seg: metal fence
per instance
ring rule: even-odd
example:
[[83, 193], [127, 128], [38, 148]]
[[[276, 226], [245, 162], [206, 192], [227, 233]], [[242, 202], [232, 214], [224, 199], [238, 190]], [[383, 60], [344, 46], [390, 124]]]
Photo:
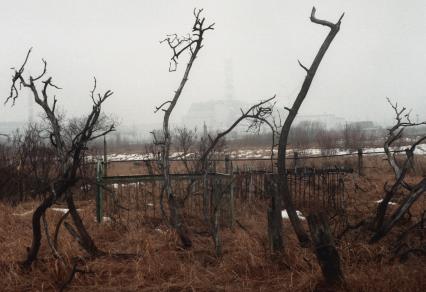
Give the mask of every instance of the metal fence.
[[[188, 219], [202, 218], [203, 210], [203, 194], [207, 194], [209, 199], [208, 206], [210, 213], [220, 197], [220, 216], [223, 225], [231, 225], [238, 215], [259, 202], [268, 202], [278, 180], [285, 178], [264, 170], [243, 170], [233, 171], [228, 169], [228, 173], [211, 172], [207, 176], [207, 184], [203, 183], [203, 175], [198, 173], [171, 174], [172, 187], [178, 201], [183, 207], [183, 215]], [[117, 216], [122, 219], [141, 221], [148, 219], [160, 219], [163, 215], [168, 213], [168, 208], [166, 195], [163, 191], [163, 175], [102, 176], [102, 164], [98, 164], [97, 218], [100, 222], [104, 216]], [[287, 183], [296, 207], [303, 212], [319, 208], [327, 210], [344, 210], [346, 198], [343, 176], [353, 170], [335, 168], [325, 169], [304, 169], [292, 169], [287, 171]]]

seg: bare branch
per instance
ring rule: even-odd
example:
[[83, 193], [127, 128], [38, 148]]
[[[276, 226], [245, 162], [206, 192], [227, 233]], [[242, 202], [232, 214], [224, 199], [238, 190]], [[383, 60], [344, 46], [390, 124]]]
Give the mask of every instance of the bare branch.
[[317, 19], [315, 15], [316, 13], [316, 9], [314, 6], [312, 9], [310, 18], [311, 22], [329, 27], [332, 29], [336, 29], [340, 25], [341, 21], [344, 16], [345, 13], [342, 14], [339, 19], [335, 24], [331, 22], [324, 20]]
[[19, 89], [21, 89], [21, 85], [24, 85], [25, 87], [29, 87], [29, 84], [25, 82], [25, 81], [22, 75], [29, 58], [32, 48], [30, 48], [27, 53], [26, 57], [23, 63], [18, 71], [14, 68], [10, 69], [14, 70], [14, 74], [12, 77], [12, 82], [9, 95], [6, 99], [4, 103], [5, 105], [10, 100], [12, 100], [12, 107], [15, 103], [15, 101], [18, 97], [18, 91], [16, 83], [17, 82], [19, 81]]
[[[234, 129], [240, 122], [246, 119], [252, 119], [252, 123], [248, 128], [259, 128], [263, 123], [267, 123], [270, 127], [271, 125], [266, 118], [271, 115], [275, 103], [269, 104], [269, 103], [276, 98], [275, 94], [274, 96], [270, 98], [260, 102], [252, 106], [247, 110], [242, 112], [241, 116], [236, 120], [234, 122], [229, 128], [222, 132], [218, 133], [213, 140], [212, 138], [209, 146], [200, 157], [200, 161], [206, 161], [208, 156], [218, 143], [221, 139]], [[268, 104], [269, 106], [263, 106]]]
[[170, 48], [171, 48], [173, 53], [169, 63], [169, 72], [174, 72], [177, 68], [179, 56], [188, 49], [191, 55], [197, 54], [196, 50], [198, 51], [202, 46], [203, 35], [205, 31], [214, 29], [214, 22], [206, 27], [204, 25], [205, 18], [200, 18], [200, 15], [203, 9], [194, 9], [193, 13], [195, 20], [192, 29], [192, 35], [189, 34], [185, 36], [180, 37], [176, 34], [167, 35], [160, 43], [167, 43]]
[[305, 70], [308, 75], [309, 73], [309, 69], [306, 67], [298, 60], [298, 64]]
[[94, 78], [93, 76], [94, 82], [92, 90], [90, 92], [90, 96], [94, 104], [96, 104], [95, 97], [94, 97], [97, 85], [97, 81], [95, 75]]
[[[154, 113], [156, 113], [161, 109], [167, 104], [169, 104], [172, 102], [169, 100], [164, 102], [161, 104], [161, 105], [155, 108]], [[163, 110], [164, 112], [164, 109]]]
[[47, 68], [47, 64], [46, 60], [42, 59], [43, 64], [44, 62], [44, 67], [42, 73], [38, 76], [36, 78], [32, 78], [32, 80], [33, 82], [38, 80], [44, 76], [46, 72]]

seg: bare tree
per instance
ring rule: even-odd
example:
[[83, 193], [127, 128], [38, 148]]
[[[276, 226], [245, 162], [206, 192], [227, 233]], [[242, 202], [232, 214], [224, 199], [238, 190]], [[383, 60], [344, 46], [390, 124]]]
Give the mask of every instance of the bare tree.
[[[271, 102], [275, 99], [275, 95], [254, 105], [245, 111], [241, 109], [241, 114], [234, 122], [234, 123], [225, 130], [216, 134], [214, 138], [209, 135], [208, 137], [209, 141], [202, 153], [201, 153], [199, 161], [200, 162], [199, 167], [203, 176], [203, 212], [205, 221], [210, 227], [210, 231], [215, 247], [216, 255], [220, 257], [222, 247], [220, 238], [219, 217], [219, 212], [225, 192], [229, 189], [230, 185], [224, 186], [215, 186], [215, 192], [213, 200], [210, 200], [208, 192], [208, 180], [209, 158], [211, 153], [224, 137], [228, 134], [243, 121], [246, 120], [250, 121], [248, 128], [257, 132], [265, 123], [273, 130], [273, 125], [269, 120], [273, 112], [275, 103]], [[210, 218], [208, 207], [210, 201], [214, 203], [211, 207], [212, 213]]]
[[47, 92], [52, 89], [61, 89], [52, 82], [52, 77], [45, 77], [47, 70], [47, 62], [43, 60], [44, 67], [42, 72], [37, 76], [30, 75], [27, 79], [23, 74], [31, 52], [30, 48], [23, 63], [19, 69], [12, 68], [14, 71], [10, 93], [5, 102], [14, 104], [17, 99], [22, 88], [26, 88], [30, 90], [35, 102], [42, 108], [49, 126], [49, 138], [53, 146], [60, 169], [51, 186], [47, 189], [50, 193], [35, 210], [32, 218], [33, 236], [32, 246], [29, 250], [27, 257], [23, 265], [28, 268], [37, 257], [41, 242], [41, 225], [40, 220], [44, 215], [46, 210], [52, 206], [57, 200], [64, 199], [66, 200], [70, 213], [77, 230], [81, 245], [90, 255], [99, 255], [104, 253], [98, 249], [84, 226], [75, 206], [72, 194], [69, 190], [78, 180], [77, 171], [81, 163], [84, 151], [86, 147], [87, 143], [115, 129], [113, 124], [100, 127], [99, 120], [101, 113], [101, 108], [104, 101], [114, 93], [109, 90], [102, 94], [96, 94], [96, 78], [94, 81], [94, 86], [90, 93], [93, 104], [90, 112], [84, 119], [72, 136], [68, 140], [64, 130], [66, 127], [62, 118], [58, 114], [56, 109], [57, 101], [56, 96], [51, 97]]
[[187, 228], [183, 221], [180, 208], [174, 192], [172, 186], [170, 175], [170, 163], [169, 159], [170, 153], [171, 137], [169, 123], [170, 117], [181, 95], [186, 83], [193, 64], [202, 46], [205, 32], [213, 29], [214, 24], [205, 25], [205, 17], [200, 17], [202, 9], [197, 10], [195, 8], [193, 13], [195, 18], [191, 35], [180, 37], [175, 34], [169, 35], [162, 42], [166, 42], [172, 50], [172, 56], [170, 60], [169, 71], [175, 71], [177, 68], [178, 60], [182, 53], [189, 52], [190, 57], [178, 88], [175, 92], [173, 98], [165, 102], [156, 108], [156, 112], [160, 110], [164, 111], [163, 126], [163, 136], [161, 141], [157, 141], [161, 146], [161, 166], [164, 179], [164, 187], [168, 198], [168, 202], [170, 213], [171, 224], [176, 230], [184, 247], [189, 248], [193, 245], [189, 236]]
[[176, 142], [175, 144], [176, 150], [180, 153], [176, 158], [181, 160], [184, 165], [186, 172], [190, 173], [194, 171], [194, 166], [189, 163], [190, 150], [194, 145], [197, 138], [197, 129], [191, 130], [184, 126], [183, 127], [179, 127], [175, 129], [175, 133], [173, 138]]
[[350, 124], [346, 123], [343, 129], [343, 146], [344, 148], [352, 151], [360, 148], [362, 144], [362, 142], [366, 140], [366, 136], [363, 130], [359, 124], [355, 124], [355, 123]]
[[313, 6], [310, 18], [311, 22], [328, 27], [330, 31], [323, 43], [309, 68], [305, 67], [299, 60], [299, 65], [307, 72], [302, 86], [291, 108], [287, 108], [288, 114], [281, 131], [278, 149], [278, 160], [277, 165], [279, 177], [278, 186], [278, 191], [272, 196], [271, 205], [269, 212], [269, 224], [271, 232], [270, 237], [272, 241], [272, 248], [274, 252], [281, 252], [283, 248], [282, 231], [281, 204], [281, 198], [284, 201], [290, 220], [302, 246], [306, 246], [310, 241], [308, 236], [301, 224], [295, 210], [287, 182], [286, 167], [286, 154], [287, 142], [291, 126], [307, 94], [319, 66], [326, 52], [340, 29], [340, 25], [344, 14], [342, 14], [338, 21], [334, 23], [324, 20], [317, 19], [315, 15], [316, 10]]
[[[372, 223], [372, 226], [375, 232], [370, 241], [371, 243], [376, 242], [386, 235], [393, 227], [409, 210], [419, 197], [426, 192], [426, 178], [422, 178], [421, 180], [414, 184], [407, 182], [406, 176], [414, 161], [414, 152], [417, 146], [426, 140], [426, 134], [422, 135], [407, 148], [405, 150], [405, 159], [399, 163], [391, 149], [392, 145], [402, 138], [403, 134], [406, 129], [426, 124], [426, 122], [412, 122], [410, 118], [410, 112], [404, 107], [400, 108], [397, 103], [393, 104], [388, 98], [388, 102], [394, 110], [396, 120], [395, 125], [388, 130], [388, 134], [384, 146], [384, 150], [386, 154], [388, 162], [393, 170], [395, 177], [395, 182], [389, 187], [386, 183], [384, 187], [385, 193], [382, 200], [379, 204], [377, 208], [375, 217]], [[406, 193], [399, 207], [386, 219], [386, 214], [389, 204], [396, 194], [399, 189]]]

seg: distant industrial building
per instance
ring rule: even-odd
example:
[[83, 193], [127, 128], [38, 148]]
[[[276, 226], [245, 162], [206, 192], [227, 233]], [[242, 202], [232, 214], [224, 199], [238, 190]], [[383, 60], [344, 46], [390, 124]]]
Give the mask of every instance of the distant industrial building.
[[[195, 128], [193, 127], [201, 128], [204, 123], [208, 126], [209, 130], [222, 130], [228, 128], [241, 114], [240, 109], [247, 110], [250, 106], [250, 104], [237, 100], [229, 99], [227, 100], [221, 100], [202, 102], [193, 103], [190, 107], [187, 113], [182, 120], [182, 124], [190, 128]], [[246, 131], [244, 123], [234, 130], [237, 132]]]

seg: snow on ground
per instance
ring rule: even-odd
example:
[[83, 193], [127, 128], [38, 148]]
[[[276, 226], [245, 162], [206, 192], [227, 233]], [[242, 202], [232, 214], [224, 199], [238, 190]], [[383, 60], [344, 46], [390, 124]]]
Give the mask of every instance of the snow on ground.
[[[102, 219], [102, 222], [110, 222], [113, 220], [109, 217], [104, 216]], [[97, 218], [95, 216], [94, 218], [94, 222], [97, 222]]]
[[[49, 209], [56, 212], [64, 213], [63, 214], [67, 213], [69, 209], [67, 208], [59, 208], [54, 207]], [[18, 216], [25, 216], [33, 214], [34, 210], [29, 210], [31, 211], [26, 211], [22, 213], [14, 213], [11, 215]], [[81, 211], [81, 209], [77, 209], [77, 211]]]
[[[378, 204], [382, 202], [383, 200], [384, 199], [379, 199], [381, 200], [373, 201]], [[392, 203], [390, 200], [389, 205], [397, 205], [397, 203], [393, 202]]]
[[28, 211], [21, 213], [14, 213], [11, 215], [18, 216], [24, 216], [32, 214], [34, 212], [31, 210], [29, 211]]
[[64, 213], [64, 214], [68, 212], [70, 210], [66, 208], [51, 208], [51, 210], [58, 212]]
[[[63, 213], [64, 214], [68, 212], [70, 210], [67, 208], [49, 208], [54, 211]], [[77, 211], [81, 211], [81, 209], [77, 209]]]
[[[288, 213], [287, 212], [285, 208], [283, 211], [282, 209], [281, 215], [282, 213], [282, 218], [285, 219], [289, 219]], [[297, 210], [296, 209], [296, 213], [299, 219], [304, 220], [306, 219], [303, 215], [301, 211]]]
[[[248, 149], [234, 150], [229, 153], [231, 159], [254, 159], [258, 158], [265, 159], [269, 159], [271, 154], [271, 148], [265, 148], [263, 149]], [[129, 161], [148, 160], [155, 159], [155, 156], [151, 153], [146, 154], [128, 153], [119, 154], [113, 153], [107, 155], [108, 161]], [[354, 154], [358, 153], [349, 150], [345, 150], [337, 148], [333, 149], [328, 149], [311, 148], [298, 150], [306, 156], [320, 156], [324, 154], [324, 152], [328, 153], [332, 153], [335, 155]], [[182, 152], [175, 152], [170, 155], [171, 159], [186, 158], [190, 158], [196, 155], [193, 153], [189, 153], [184, 156]], [[420, 155], [426, 155], [426, 144], [421, 144], [416, 147], [415, 154]], [[384, 152], [383, 147], [372, 147], [368, 148], [364, 148], [363, 153], [380, 152]], [[90, 161], [96, 160], [96, 156], [89, 156], [86, 158]], [[390, 150], [397, 150], [404, 149], [407, 147], [394, 147]], [[288, 149], [287, 154], [291, 156], [295, 149]], [[274, 149], [274, 155], [277, 154], [277, 149]]]

